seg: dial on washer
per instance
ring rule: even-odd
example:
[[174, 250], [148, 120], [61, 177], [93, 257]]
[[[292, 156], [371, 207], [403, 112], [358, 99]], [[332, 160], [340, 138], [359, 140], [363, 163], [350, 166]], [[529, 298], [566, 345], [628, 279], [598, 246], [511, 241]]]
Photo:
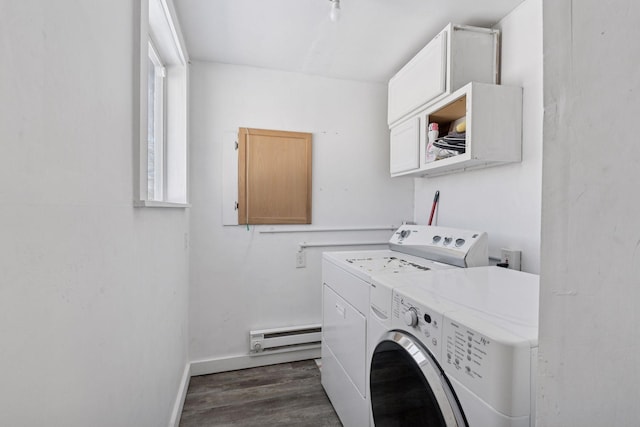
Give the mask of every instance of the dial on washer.
[[407, 326], [416, 326], [418, 322], [418, 318], [417, 314], [416, 309], [412, 307], [412, 308], [408, 309], [404, 314], [404, 320]]

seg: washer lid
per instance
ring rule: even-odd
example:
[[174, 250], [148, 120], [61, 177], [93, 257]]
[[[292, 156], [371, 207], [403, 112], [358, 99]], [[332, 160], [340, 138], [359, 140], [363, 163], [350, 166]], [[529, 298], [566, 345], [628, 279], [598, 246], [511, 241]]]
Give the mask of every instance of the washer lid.
[[365, 281], [370, 282], [371, 277], [379, 275], [398, 274], [406, 274], [411, 272], [426, 271], [453, 267], [448, 265], [411, 255], [386, 249], [387, 250], [349, 251], [325, 252], [323, 254], [324, 259], [333, 263], [350, 272]]

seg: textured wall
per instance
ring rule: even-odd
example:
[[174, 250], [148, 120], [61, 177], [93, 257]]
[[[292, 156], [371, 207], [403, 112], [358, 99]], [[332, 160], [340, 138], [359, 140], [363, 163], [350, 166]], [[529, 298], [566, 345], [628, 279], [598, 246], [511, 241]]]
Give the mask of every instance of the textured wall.
[[538, 401], [538, 426], [592, 426], [601, 425], [634, 426], [640, 420], [638, 353], [640, 349], [637, 302], [640, 298], [640, 250], [640, 202], [638, 195], [640, 152], [635, 129], [640, 113], [640, 50], [639, 3], [634, 1], [546, 0], [544, 4], [544, 102], [545, 108], [541, 267], [540, 363]]
[[187, 316], [188, 252], [183, 241], [188, 229], [188, 211], [133, 209], [134, 117], [139, 108], [131, 104], [135, 88], [133, 58], [135, 2], [127, 0], [73, 1], [43, 1], [1, 0], [0, 5], [0, 188], [0, 343], [0, 426], [167, 426], [187, 360]]
[[224, 159], [223, 144], [233, 144], [238, 127], [246, 127], [311, 132], [313, 136], [313, 226], [396, 225], [412, 216], [412, 179], [391, 180], [388, 170], [388, 130], [386, 126], [386, 86], [239, 66], [195, 62], [191, 67], [191, 140], [192, 230], [190, 340], [193, 360], [241, 357], [248, 352], [248, 330], [321, 322], [321, 282], [320, 259], [323, 248], [307, 249], [307, 268], [295, 269], [295, 257], [299, 242], [388, 240], [391, 232], [311, 233], [261, 234], [268, 226], [222, 226], [223, 162], [235, 162], [235, 157]]

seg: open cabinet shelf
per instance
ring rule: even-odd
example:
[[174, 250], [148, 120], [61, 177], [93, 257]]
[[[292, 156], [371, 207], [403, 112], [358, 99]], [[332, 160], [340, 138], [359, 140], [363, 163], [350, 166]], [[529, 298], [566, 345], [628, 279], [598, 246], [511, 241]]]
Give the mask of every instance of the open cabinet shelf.
[[[522, 127], [522, 89], [518, 87], [496, 85], [472, 82], [413, 116], [393, 129], [391, 133], [391, 176], [431, 176], [521, 161]], [[449, 157], [427, 162], [428, 125], [435, 122], [439, 125], [440, 137], [445, 136], [457, 123], [466, 122], [464, 152]]]

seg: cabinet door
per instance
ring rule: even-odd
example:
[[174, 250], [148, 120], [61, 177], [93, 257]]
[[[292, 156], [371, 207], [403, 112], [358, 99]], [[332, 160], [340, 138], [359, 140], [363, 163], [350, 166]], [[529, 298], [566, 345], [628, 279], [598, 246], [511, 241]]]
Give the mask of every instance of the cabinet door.
[[426, 46], [389, 81], [388, 94], [388, 123], [391, 124], [422, 105], [446, 91], [446, 66], [447, 44], [447, 32], [443, 31]]
[[296, 132], [240, 128], [238, 136], [239, 147], [238, 162], [238, 224], [311, 224], [311, 198], [312, 134]]
[[390, 172], [393, 174], [408, 171], [419, 168], [419, 165], [420, 121], [419, 117], [414, 117], [392, 128], [390, 135]]
[[362, 396], [366, 396], [365, 382], [366, 370], [366, 318], [346, 301], [325, 284], [323, 288], [323, 340], [332, 352]]

